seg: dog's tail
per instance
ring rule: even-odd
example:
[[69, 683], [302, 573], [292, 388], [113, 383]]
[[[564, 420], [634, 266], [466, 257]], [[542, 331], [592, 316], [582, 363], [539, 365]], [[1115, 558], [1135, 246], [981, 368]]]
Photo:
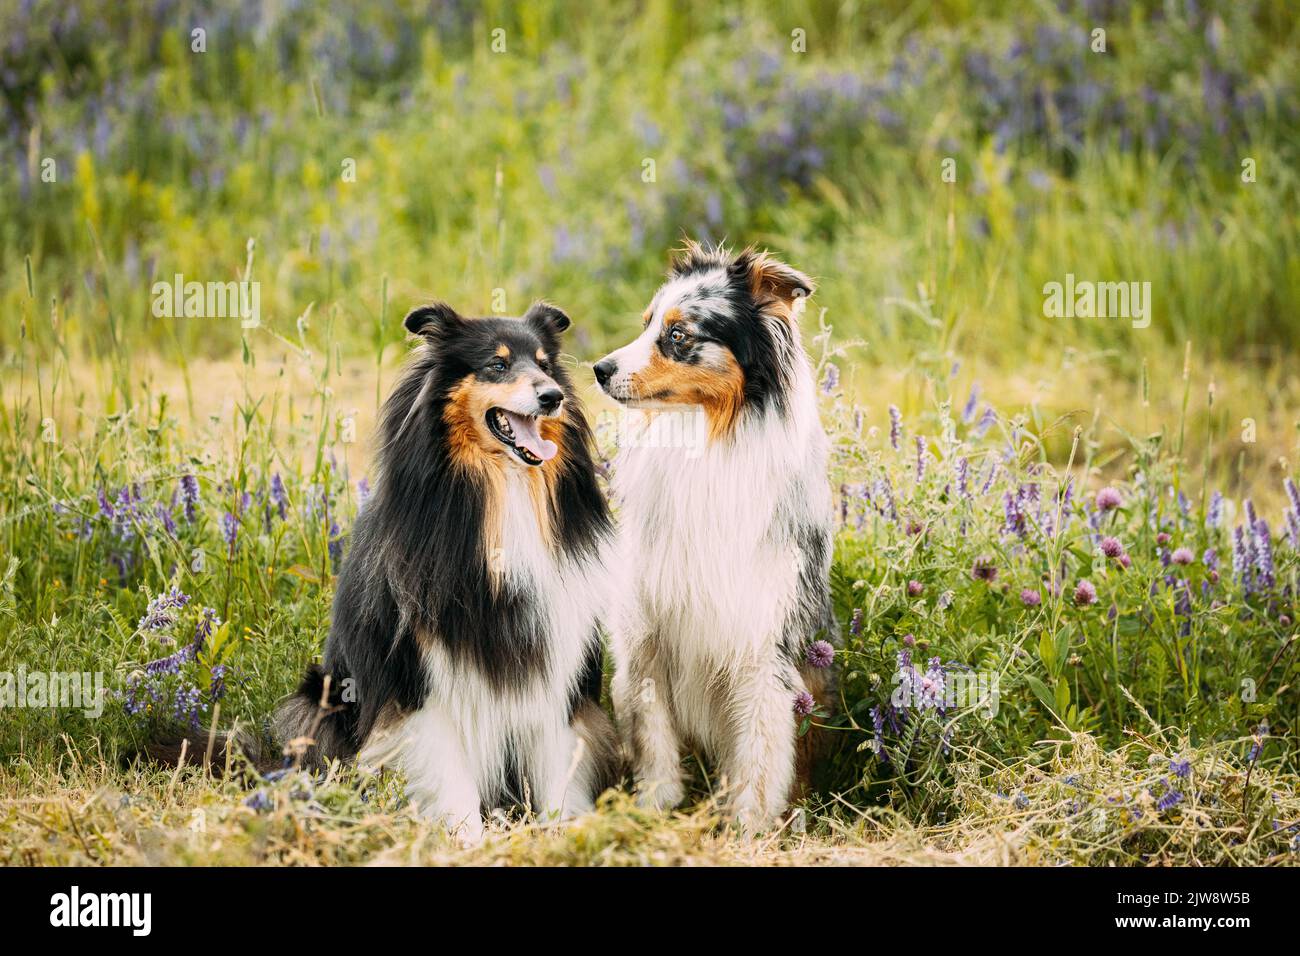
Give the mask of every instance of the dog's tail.
[[259, 775], [288, 767], [318, 769], [333, 759], [356, 756], [351, 731], [355, 716], [342, 698], [342, 686], [319, 665], [313, 664], [308, 667], [298, 689], [277, 708], [272, 728], [275, 744], [268, 744], [249, 731], [218, 732], [202, 729], [153, 741], [145, 745], [144, 754], [150, 761], [168, 767], [207, 766], [214, 775], [239, 774], [252, 771]]
[[333, 673], [329, 673], [320, 665], [312, 664], [308, 668], [297, 691], [280, 705], [273, 723], [274, 735], [282, 744], [286, 758], [294, 764], [316, 770], [335, 759], [348, 759], [356, 756], [357, 747], [354, 741], [357, 716], [355, 707], [345, 701], [343, 682]]

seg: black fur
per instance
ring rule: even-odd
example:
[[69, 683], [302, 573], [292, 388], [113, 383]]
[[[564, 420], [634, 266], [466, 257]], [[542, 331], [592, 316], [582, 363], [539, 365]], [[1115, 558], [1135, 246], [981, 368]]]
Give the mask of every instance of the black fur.
[[697, 340], [718, 342], [729, 349], [742, 369], [745, 381], [745, 407], [760, 412], [770, 407], [783, 414], [787, 410], [788, 384], [788, 363], [780, 358], [793, 347], [793, 342], [783, 322], [763, 322], [763, 314], [780, 295], [809, 295], [812, 290], [812, 283], [795, 270], [785, 267], [785, 288], [761, 287], [756, 296], [753, 287], [752, 270], [759, 267], [760, 255], [750, 249], [734, 255], [721, 247], [711, 248], [692, 244], [672, 265], [671, 276], [680, 277], [709, 272], [722, 267], [726, 273], [726, 283], [715, 291], [726, 302], [723, 308], [704, 309], [697, 306], [691, 313]]
[[[471, 373], [481, 374], [499, 346], [505, 344], [519, 361], [533, 363], [565, 392], [562, 452], [543, 467], [558, 469], [550, 517], [559, 548], [572, 555], [593, 553], [611, 526], [607, 506], [595, 479], [590, 432], [571, 379], [556, 359], [560, 333], [570, 325], [567, 315], [553, 307], [538, 303], [521, 319], [465, 319], [443, 304], [416, 309], [406, 318], [406, 328], [425, 338], [383, 408], [376, 488], [357, 520], [339, 578], [322, 670], [308, 673], [298, 694], [286, 707], [287, 724], [301, 723], [321, 696], [324, 675], [330, 675], [330, 708], [317, 731], [320, 758], [355, 756], [387, 708], [408, 712], [423, 705], [426, 692], [419, 639], [439, 640], [457, 659], [476, 668], [503, 690], [519, 683], [546, 663], [547, 645], [540, 610], [529, 595], [491, 588], [484, 533], [486, 490], [478, 474], [456, 466], [448, 452], [448, 426], [443, 416], [449, 393]], [[595, 633], [575, 709], [584, 699], [599, 700], [602, 649]], [[551, 360], [543, 366], [535, 357], [540, 347]]]

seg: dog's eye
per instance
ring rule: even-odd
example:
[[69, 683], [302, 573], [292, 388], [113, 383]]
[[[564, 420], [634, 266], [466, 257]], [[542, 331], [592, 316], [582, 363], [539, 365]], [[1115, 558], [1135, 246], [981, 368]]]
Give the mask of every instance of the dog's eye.
[[491, 370], [498, 373], [506, 371], [508, 367], [504, 359], [498, 358], [490, 363], [488, 367]]
[[681, 344], [687, 340], [688, 336], [686, 332], [679, 328], [674, 328], [670, 331], [669, 336], [670, 340], [675, 344]]

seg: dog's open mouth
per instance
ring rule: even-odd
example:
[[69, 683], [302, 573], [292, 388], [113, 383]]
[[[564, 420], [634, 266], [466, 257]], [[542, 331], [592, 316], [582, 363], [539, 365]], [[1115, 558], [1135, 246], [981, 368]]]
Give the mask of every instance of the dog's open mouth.
[[487, 412], [487, 426], [494, 436], [513, 451], [520, 460], [531, 466], [539, 466], [556, 455], [558, 448], [555, 443], [542, 437], [538, 429], [539, 417], [522, 415], [494, 406]]

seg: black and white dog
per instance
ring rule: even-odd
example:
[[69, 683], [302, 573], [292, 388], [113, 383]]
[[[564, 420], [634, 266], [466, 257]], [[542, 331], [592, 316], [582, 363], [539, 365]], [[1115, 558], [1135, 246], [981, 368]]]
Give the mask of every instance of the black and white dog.
[[544, 814], [570, 815], [591, 808], [596, 794], [616, 782], [618, 756], [614, 728], [599, 706], [603, 651], [596, 623], [607, 594], [600, 552], [611, 531], [608, 511], [594, 474], [589, 427], [557, 353], [570, 318], [550, 305], [535, 304], [522, 319], [464, 318], [440, 303], [410, 312], [405, 327], [424, 339], [383, 409], [376, 489], [357, 519], [338, 584], [323, 665], [310, 668], [298, 692], [276, 715], [277, 738], [302, 744], [309, 764], [341, 756], [404, 770], [413, 802], [471, 842], [482, 837], [482, 811], [525, 803]]
[[802, 347], [798, 324], [801, 300], [814, 291], [809, 277], [752, 248], [736, 254], [689, 244], [645, 311], [642, 334], [595, 365], [595, 377], [608, 396], [642, 413], [624, 433], [611, 487], [620, 510], [616, 565], [622, 572], [613, 619], [615, 711], [632, 756], [640, 801], [661, 808], [679, 803], [684, 793], [680, 762], [684, 744], [698, 744], [718, 763], [732, 812], [747, 829], [767, 828], [783, 813], [810, 759], [808, 738], [797, 740], [796, 706], [807, 712], [810, 694], [826, 703], [830, 671], [806, 664], [809, 644], [835, 634], [828, 584], [833, 509], [827, 477], [829, 444], [819, 419], [810, 363]]

